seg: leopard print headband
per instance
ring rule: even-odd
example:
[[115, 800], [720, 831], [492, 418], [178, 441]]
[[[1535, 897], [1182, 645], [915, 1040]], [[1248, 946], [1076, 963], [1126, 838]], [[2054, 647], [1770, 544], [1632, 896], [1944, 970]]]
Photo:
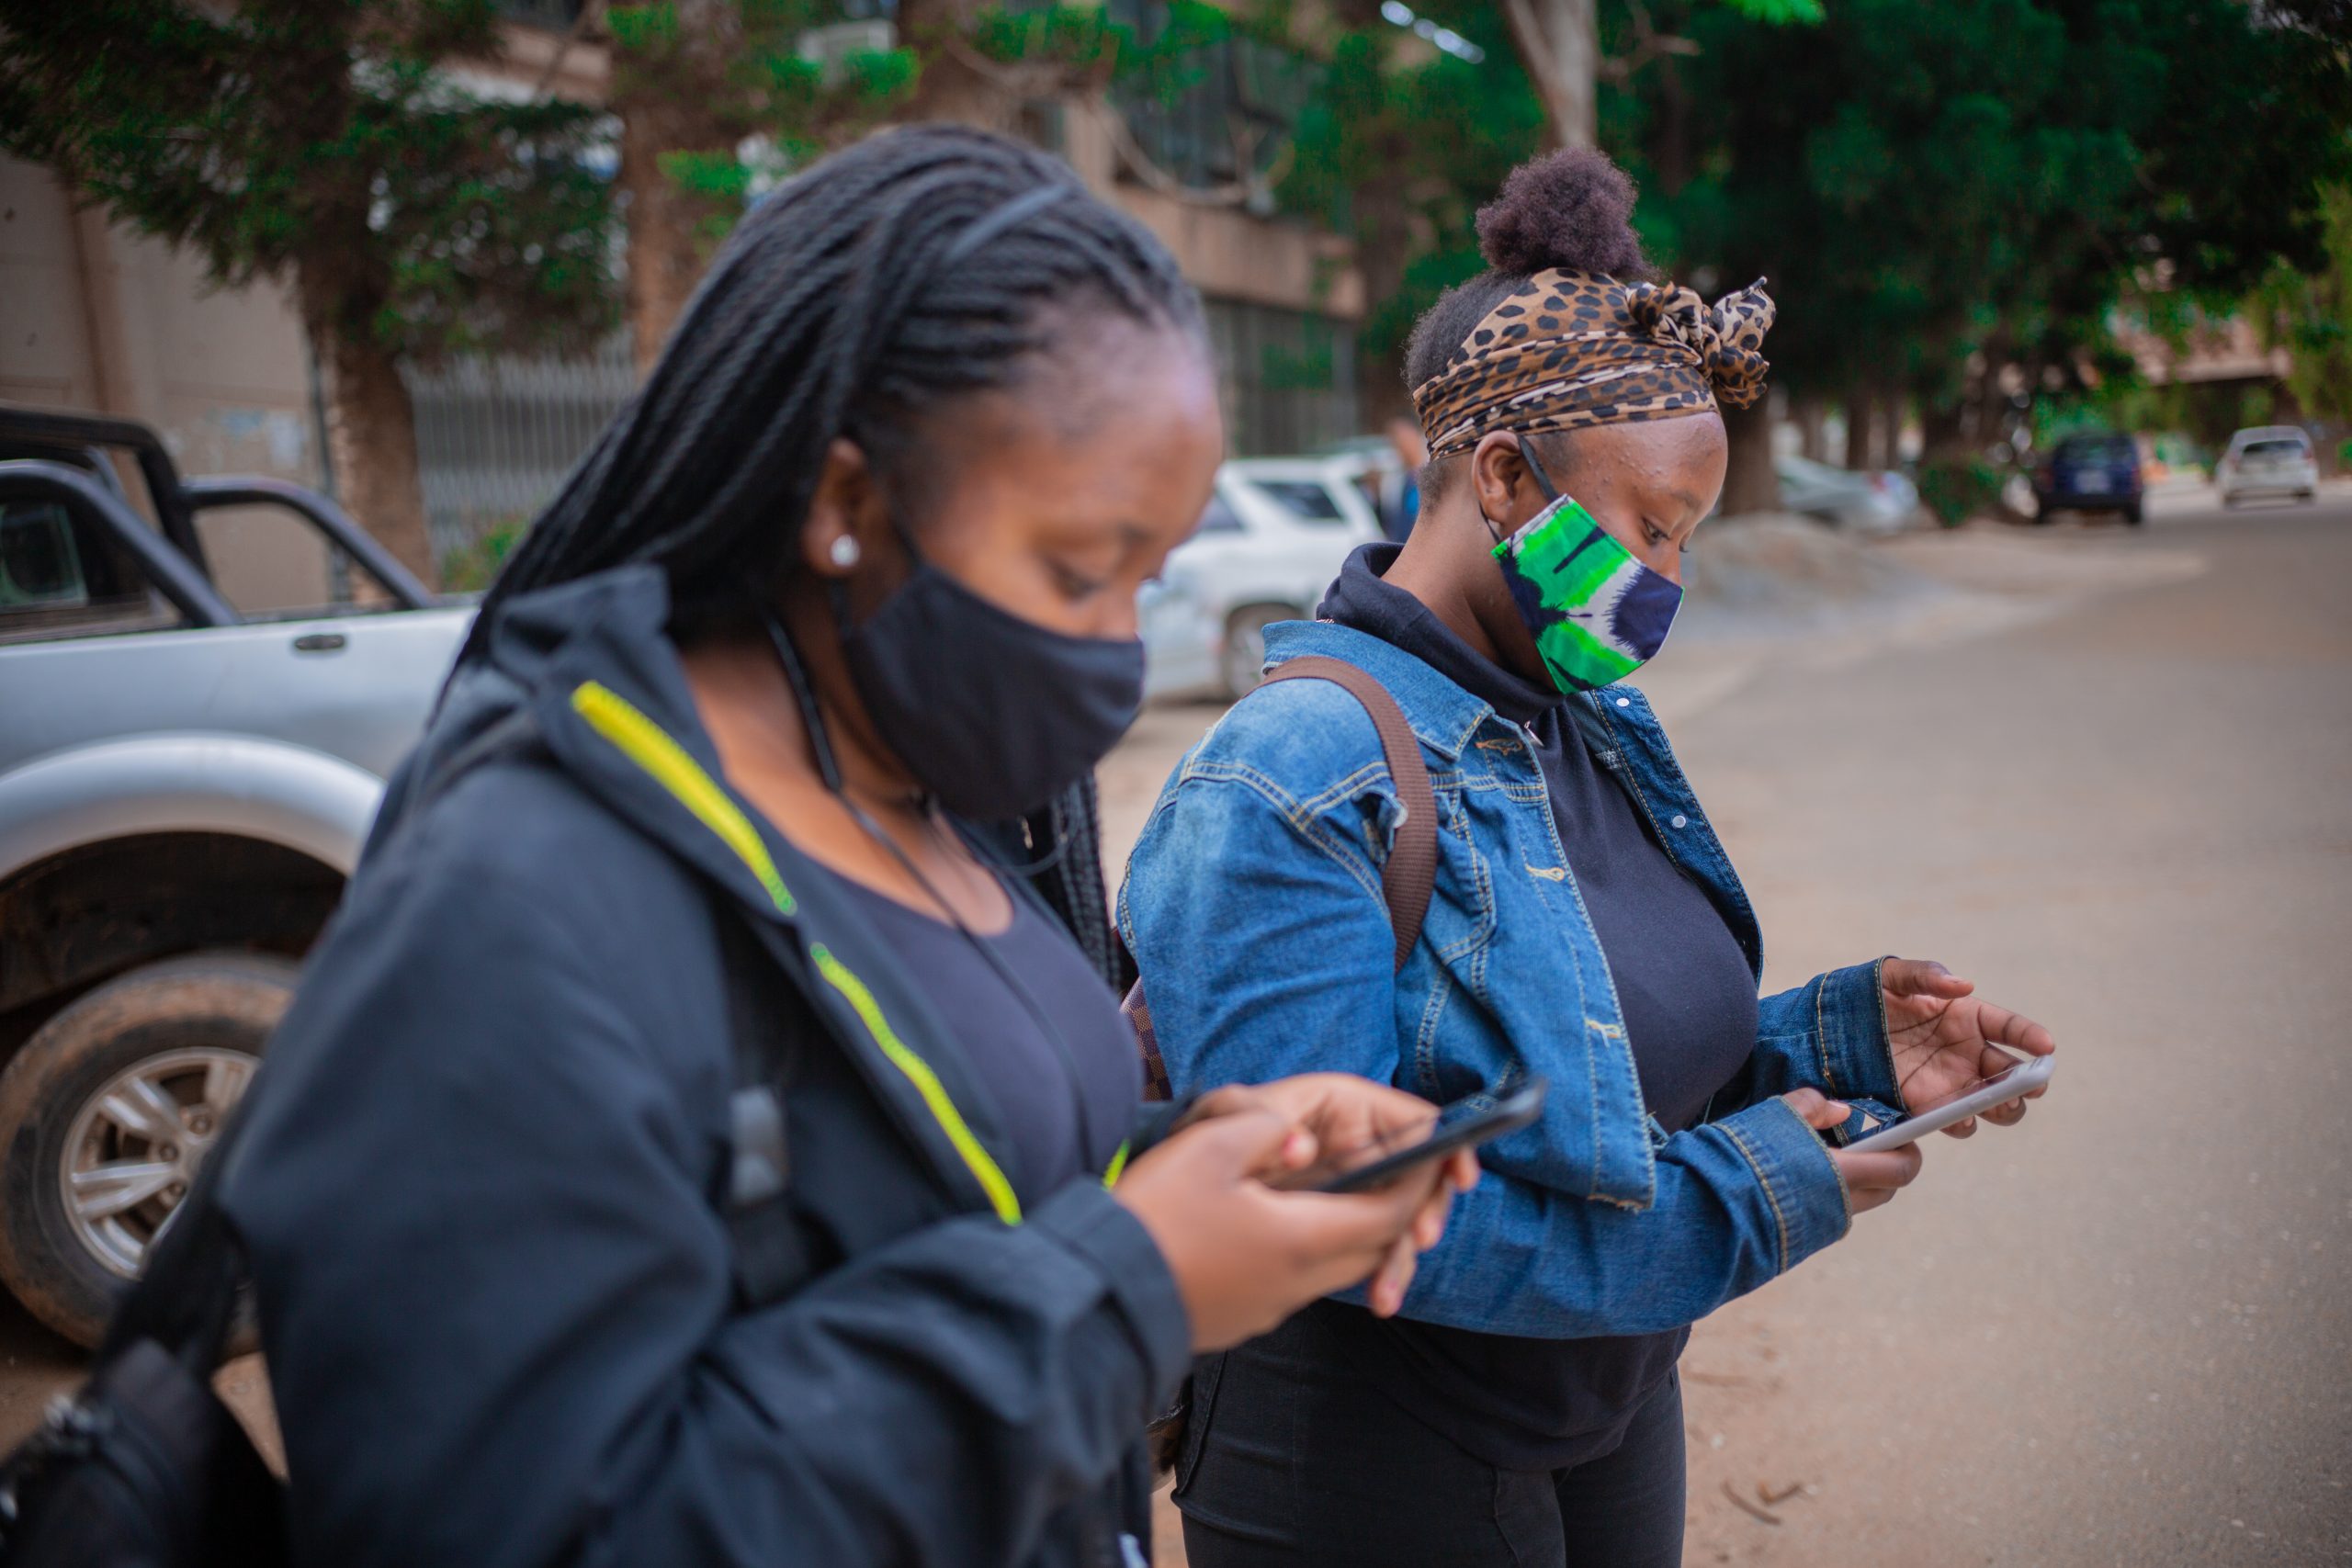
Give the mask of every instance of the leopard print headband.
[[1537, 433], [1695, 414], [1724, 404], [1743, 409], [1761, 397], [1769, 365], [1758, 351], [1776, 312], [1761, 280], [1707, 307], [1694, 291], [1678, 285], [1626, 284], [1602, 274], [1548, 268], [1494, 308], [1454, 352], [1442, 370], [1414, 390], [1417, 410], [1432, 459], [1468, 450], [1491, 429]]

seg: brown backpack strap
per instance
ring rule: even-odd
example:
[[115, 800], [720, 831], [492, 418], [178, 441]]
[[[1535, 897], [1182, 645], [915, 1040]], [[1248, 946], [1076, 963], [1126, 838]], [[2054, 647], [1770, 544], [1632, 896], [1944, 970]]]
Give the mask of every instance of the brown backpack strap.
[[1361, 703], [1374, 724], [1403, 814], [1382, 869], [1383, 890], [1395, 936], [1395, 966], [1401, 970], [1417, 942], [1433, 887], [1438, 849], [1435, 798], [1418, 740], [1396, 700], [1375, 678], [1359, 667], [1329, 656], [1302, 656], [1279, 664], [1265, 676], [1265, 682], [1298, 678], [1326, 679], [1344, 688]]
[[[1303, 656], [1284, 662], [1267, 674], [1264, 682], [1300, 678], [1327, 679], [1343, 687], [1362, 704], [1375, 726], [1403, 814], [1390, 852], [1382, 866], [1383, 890], [1395, 940], [1394, 967], [1401, 969], [1416, 944], [1432, 891], [1437, 860], [1435, 797], [1417, 739], [1394, 698], [1376, 679], [1357, 666], [1326, 656]], [[1147, 1100], [1164, 1100], [1170, 1097], [1170, 1078], [1159, 1047], [1141, 979], [1130, 987], [1121, 1008], [1135, 1032], [1145, 1069]]]

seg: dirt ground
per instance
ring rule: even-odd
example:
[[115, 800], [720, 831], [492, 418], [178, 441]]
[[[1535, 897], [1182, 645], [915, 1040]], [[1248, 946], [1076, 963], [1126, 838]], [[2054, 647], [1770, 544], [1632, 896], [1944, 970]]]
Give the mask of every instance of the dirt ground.
[[[1920, 1184], [1825, 1255], [1699, 1326], [1686, 1362], [1691, 1564], [2301, 1564], [2352, 1560], [2352, 1193], [2343, 1127], [2352, 987], [2352, 501], [2225, 514], [2177, 500], [2143, 528], [1977, 529], [1871, 547], [1871, 579], [1836, 605], [1701, 594], [1647, 682], [1761, 912], [1773, 987], [1886, 951], [1940, 958], [2057, 1032], [2063, 1063], [2053, 1092], [2018, 1130], [1933, 1144]], [[1176, 705], [1153, 708], [1102, 775], [1115, 868], [1170, 764], [1217, 710]], [[78, 1357], [0, 1299], [0, 1437], [12, 1438], [75, 1373]], [[250, 1363], [226, 1373], [253, 1407], [260, 1380]]]
[[[1814, 616], [1693, 613], [1647, 681], [1762, 915], [1772, 988], [1886, 951], [1938, 958], [2056, 1031], [2063, 1063], [2052, 1092], [2017, 1130], [1932, 1143], [1920, 1183], [1820, 1258], [1699, 1325], [1684, 1367], [1692, 1472], [1686, 1562], [1696, 1564], [2298, 1564], [2352, 1561], [2352, 1188], [2343, 1128], [2352, 978], [2352, 504], [2339, 495], [2313, 508], [2232, 512], [2177, 500], [2140, 530], [2098, 525], [1908, 537], [1872, 550], [1952, 590]], [[1133, 759], [1156, 783], [1175, 753]]]

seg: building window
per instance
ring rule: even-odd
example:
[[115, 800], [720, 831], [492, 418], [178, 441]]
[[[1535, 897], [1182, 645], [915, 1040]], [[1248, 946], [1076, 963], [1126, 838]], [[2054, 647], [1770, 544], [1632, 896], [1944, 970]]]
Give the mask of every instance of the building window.
[[[1244, 37], [1228, 36], [1192, 51], [1166, 71], [1123, 79], [1111, 88], [1112, 101], [1147, 157], [1188, 186], [1222, 186], [1265, 175], [1273, 168], [1313, 88], [1312, 68], [1304, 58]], [[1170, 6], [1162, 0], [1109, 0], [1107, 17], [1146, 41], [1158, 38], [1170, 25]]]
[[1308, 453], [1358, 434], [1353, 337], [1349, 324], [1322, 315], [1236, 300], [1210, 299], [1204, 302], [1212, 344], [1219, 368], [1229, 448], [1237, 457]]

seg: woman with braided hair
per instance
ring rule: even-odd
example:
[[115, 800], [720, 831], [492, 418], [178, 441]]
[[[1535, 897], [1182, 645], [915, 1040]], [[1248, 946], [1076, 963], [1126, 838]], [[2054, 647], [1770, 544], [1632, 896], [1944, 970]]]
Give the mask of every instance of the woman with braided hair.
[[[2007, 1066], [2001, 1044], [2046, 1055], [2051, 1037], [1933, 964], [1882, 958], [1759, 1000], [1760, 938], [1749, 904], [1640, 691], [1618, 683], [1658, 650], [1680, 598], [1680, 557], [1724, 486], [1727, 443], [1717, 407], [1759, 397], [1772, 304], [1758, 286], [1708, 306], [1690, 290], [1650, 281], [1630, 222], [1631, 184], [1600, 154], [1577, 150], [1519, 169], [1478, 221], [1490, 270], [1447, 294], [1418, 325], [1408, 369], [1429, 451], [1420, 518], [1406, 544], [1367, 546], [1350, 559], [1313, 622], [1269, 628], [1270, 666], [1317, 654], [1359, 666], [1403, 708], [1430, 776], [1410, 807], [1360, 702], [1325, 680], [1270, 678], [1178, 765], [1131, 861], [1120, 910], [1174, 1087], [1343, 1068], [1445, 1101], [1525, 1073], [1549, 1080], [1542, 1118], [1486, 1148], [1487, 1168], [1394, 1317], [1355, 1295], [1319, 1302], [1269, 1337], [1203, 1363], [1176, 1491], [1193, 1568], [1577, 1564], [1663, 1568], [1681, 1562], [1685, 1469], [1677, 1360], [1692, 1322], [1825, 1247], [1916, 1175], [1919, 1151], [1849, 1152], [1846, 1134]], [[1412, 950], [1396, 955], [1379, 889], [1415, 809], [1434, 808], [1434, 889]]]
[[1223, 439], [1197, 303], [1162, 247], [1038, 152], [967, 130], [889, 131], [814, 167], [755, 209], [722, 252], [652, 376], [571, 478], [491, 592], [424, 739], [394, 783], [353, 885], [217, 1168], [220, 1208], [248, 1256], [288, 1462], [294, 1558], [317, 1565], [1131, 1565], [1149, 1537], [1143, 1434], [1197, 1351], [1234, 1343], [1323, 1292], [1362, 1280], [1391, 1310], [1474, 1165], [1464, 1157], [1375, 1194], [1339, 1197], [1281, 1190], [1318, 1152], [1423, 1126], [1430, 1108], [1399, 1090], [1331, 1074], [1213, 1093], [1139, 1116], [1139, 1063], [1114, 989], [1130, 977], [1106, 917], [1090, 774], [1141, 699], [1135, 594], [1204, 505]]

